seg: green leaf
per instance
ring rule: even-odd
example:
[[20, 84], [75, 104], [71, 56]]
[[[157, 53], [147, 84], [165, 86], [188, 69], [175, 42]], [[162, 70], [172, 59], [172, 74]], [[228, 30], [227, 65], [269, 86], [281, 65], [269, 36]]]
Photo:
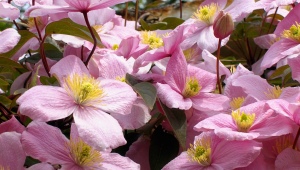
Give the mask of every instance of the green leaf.
[[19, 30], [18, 32], [21, 36], [21, 37], [17, 45], [11, 50], [5, 53], [0, 54], [0, 57], [3, 57], [10, 58], [19, 51], [24, 44], [26, 43], [32, 38], [36, 37], [35, 34], [34, 34], [27, 30]]
[[[55, 34], [63, 34], [75, 36], [91, 42], [93, 43], [93, 39], [88, 28], [85, 26], [78, 24], [74, 22], [70, 19], [68, 18], [66, 18], [55, 22], [53, 22], [47, 25], [46, 30], [45, 28], [46, 35]], [[102, 47], [102, 44], [100, 38], [98, 34], [93, 27], [92, 29], [97, 41], [97, 45], [98, 47]]]
[[172, 160], [178, 155], [179, 149], [179, 144], [175, 137], [172, 135], [168, 133], [164, 132], [161, 126], [158, 126], [160, 127], [156, 128], [151, 137], [151, 141], [149, 149], [149, 161], [151, 170], [161, 170], [166, 164]]
[[184, 151], [186, 148], [186, 137], [187, 125], [185, 112], [182, 110], [174, 108], [171, 109], [161, 103], [162, 108], [171, 126], [174, 131], [175, 135], [177, 138], [180, 144]]
[[125, 82], [131, 86], [135, 86], [134, 85], [141, 82], [138, 78], [132, 75], [127, 73], [125, 77]]
[[167, 23], [167, 25], [165, 29], [175, 29], [176, 27], [184, 22], [184, 20], [179, 18], [173, 17], [168, 17], [164, 19], [161, 21]]
[[9, 83], [0, 77], [0, 87], [7, 86], [9, 85]]
[[150, 30], [148, 23], [143, 20], [142, 18], [140, 21], [140, 23], [143, 31], [144, 30]]
[[11, 106], [12, 101], [7, 97], [3, 95], [0, 95], [0, 103], [4, 105], [5, 107], [9, 108], [10, 104]]
[[23, 66], [16, 62], [8, 58], [0, 57], [0, 66], [5, 67], [21, 68], [23, 68]]
[[[56, 47], [53, 45], [49, 43], [45, 43], [44, 45], [44, 49], [46, 57], [50, 59], [58, 61], [63, 57], [63, 53]], [[20, 60], [21, 64], [23, 62], [27, 62], [35, 64], [36, 63], [39, 61], [40, 61], [41, 57], [40, 53], [35, 53], [37, 54], [34, 54], [27, 58], [22, 58], [24, 59]]]
[[132, 87], [143, 99], [144, 100], [146, 105], [152, 110], [155, 103], [157, 94], [157, 90], [156, 89], [151, 83], [146, 82], [143, 82], [136, 84], [133, 86]]
[[290, 69], [289, 65], [285, 65], [283, 66], [282, 66], [277, 69], [273, 72], [269, 78], [269, 79], [273, 79], [283, 75], [286, 69], [287, 70], [289, 67]]
[[51, 85], [58, 86], [59, 84], [58, 80], [53, 76], [51, 77], [41, 76], [40, 78], [40, 82], [44, 85]]

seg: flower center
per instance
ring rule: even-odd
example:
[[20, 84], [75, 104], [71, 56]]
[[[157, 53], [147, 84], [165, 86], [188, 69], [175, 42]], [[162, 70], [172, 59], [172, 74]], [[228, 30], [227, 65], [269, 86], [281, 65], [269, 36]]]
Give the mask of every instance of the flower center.
[[240, 108], [245, 100], [245, 98], [243, 97], [236, 97], [238, 98], [233, 98], [231, 102], [230, 101], [230, 105], [232, 110], [236, 110], [236, 109]]
[[269, 99], [278, 99], [280, 96], [282, 92], [282, 90], [279, 86], [275, 86], [267, 90], [267, 92], [265, 92], [266, 97]]
[[126, 82], [126, 78], [123, 76], [124, 77], [118, 76], [117, 75], [116, 80], [123, 82]]
[[65, 79], [65, 83], [64, 87], [68, 93], [72, 96], [77, 104], [81, 104], [86, 105], [92, 101], [99, 103], [101, 102], [101, 98], [103, 94], [103, 91], [100, 86], [98, 81], [91, 77], [87, 75], [81, 75], [75, 74], [70, 76], [69, 76]]
[[219, 12], [219, 8], [217, 4], [213, 3], [209, 5], [207, 5], [201, 6], [194, 14], [192, 17], [193, 18], [206, 23], [208, 24], [212, 24], [214, 21], [214, 17], [217, 12], [218, 10]]
[[183, 95], [185, 98], [189, 98], [197, 95], [201, 89], [201, 86], [196, 78], [190, 77], [188, 78], [187, 79], [184, 91], [183, 90]]
[[67, 145], [69, 149], [70, 153], [70, 157], [79, 165], [82, 167], [88, 167], [101, 166], [101, 163], [103, 160], [100, 152], [94, 149], [83, 141], [83, 140], [79, 138], [80, 139], [73, 140], [72, 137], [70, 141]]
[[99, 35], [102, 31], [102, 27], [104, 26], [100, 25], [95, 25], [93, 26], [92, 26], [96, 31]]
[[284, 30], [282, 33], [282, 37], [287, 38], [294, 40], [298, 42], [300, 42], [300, 24], [296, 22], [296, 23], [291, 26], [289, 30]]
[[116, 50], [120, 47], [119, 46], [118, 44], [114, 44], [112, 47], [112, 50]]
[[236, 110], [238, 111], [233, 111], [231, 115], [232, 115], [232, 117], [236, 124], [239, 132], [248, 132], [248, 131], [254, 122], [255, 120], [255, 113], [249, 114], [244, 113], [246, 112], [240, 112], [240, 110]]
[[211, 164], [211, 153], [210, 140], [208, 139], [198, 139], [194, 144], [194, 145], [191, 144], [189, 149], [187, 151], [188, 157], [189, 155], [189, 160], [192, 162], [196, 162], [204, 166], [207, 166]]
[[163, 42], [162, 38], [159, 37], [155, 32], [149, 31], [142, 31], [141, 34], [141, 43], [149, 45], [150, 50], [151, 49], [155, 49], [163, 46]]

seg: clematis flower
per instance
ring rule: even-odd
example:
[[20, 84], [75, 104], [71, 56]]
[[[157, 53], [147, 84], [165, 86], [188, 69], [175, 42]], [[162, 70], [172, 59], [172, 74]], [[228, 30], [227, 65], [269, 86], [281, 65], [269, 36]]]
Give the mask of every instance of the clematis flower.
[[292, 133], [293, 129], [290, 121], [281, 115], [275, 112], [267, 106], [265, 102], [256, 102], [240, 108], [237, 110], [232, 111], [231, 115], [222, 113], [208, 118], [202, 121], [195, 125], [194, 129], [198, 131], [214, 131], [215, 134], [220, 137], [229, 140], [242, 140], [263, 139], [275, 136], [280, 136], [286, 134]]
[[240, 167], [244, 167], [248, 165], [259, 155], [261, 148], [261, 143], [254, 141], [228, 141], [220, 138], [214, 134], [210, 132], [205, 132], [194, 138], [194, 144], [186, 151], [181, 153], [180, 155], [164, 166], [163, 170], [177, 170], [186, 169], [190, 170], [197, 169], [234, 169]]
[[80, 137], [85, 140], [85, 142], [100, 150], [103, 150], [117, 147], [126, 143], [122, 131], [122, 129], [116, 120], [107, 113], [129, 114], [133, 103], [136, 99], [136, 94], [129, 85], [116, 80], [102, 79], [95, 79], [91, 77], [87, 69], [81, 60], [77, 57], [72, 55], [63, 58], [53, 66], [50, 71], [51, 74], [57, 76], [60, 83], [61, 87], [47, 86], [35, 86], [24, 93], [17, 101], [20, 113], [29, 117], [34, 120], [47, 122], [48, 121], [61, 119], [69, 116], [73, 113], [74, 122], [77, 125]]
[[27, 130], [23, 132], [21, 142], [22, 140], [23, 147], [27, 154], [32, 157], [41, 161], [61, 165], [62, 169], [72, 169], [76, 170], [95, 169], [115, 169], [119, 170], [124, 169], [132, 170], [139, 169], [139, 165], [127, 158], [114, 153], [101, 152], [97, 150], [83, 141], [83, 139], [79, 137], [78, 131], [74, 123], [71, 125], [71, 129], [70, 140], [65, 137], [58, 128], [49, 125], [43, 122], [36, 122], [34, 121], [28, 125]]
[[154, 85], [157, 87], [157, 94], [161, 101], [165, 104], [170, 108], [177, 108], [187, 110], [192, 107], [195, 109], [202, 111], [212, 110], [217, 111], [226, 110], [228, 105], [228, 97], [218, 94], [209, 93], [215, 89], [216, 83], [216, 75], [196, 67], [187, 65], [187, 63], [183, 53], [179, 48], [171, 57], [166, 70], [164, 82], [159, 82]]

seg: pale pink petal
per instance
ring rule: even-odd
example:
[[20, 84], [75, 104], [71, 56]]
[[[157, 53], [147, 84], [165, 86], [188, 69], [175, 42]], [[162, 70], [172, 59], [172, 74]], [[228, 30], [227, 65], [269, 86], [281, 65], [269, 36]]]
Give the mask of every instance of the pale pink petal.
[[296, 170], [300, 169], [300, 152], [295, 150], [291, 148], [287, 148], [278, 155], [276, 161], [275, 160], [275, 165], [276, 169], [283, 169]]
[[122, 131], [122, 129], [118, 123], [113, 117], [106, 113], [102, 111], [95, 108], [86, 108], [84, 109], [79, 109], [75, 112], [74, 113], [74, 120], [78, 130], [79, 135], [85, 142], [91, 146], [95, 147], [96, 149], [101, 151], [104, 150], [109, 150], [116, 147], [126, 144], [126, 140], [124, 138]]
[[103, 157], [103, 162], [101, 162], [102, 166], [100, 166], [104, 169], [122, 170], [140, 170], [140, 165], [138, 164], [126, 157], [123, 157], [116, 153], [108, 153], [102, 152], [101, 155], [102, 159]]
[[298, 81], [299, 83], [300, 81], [300, 66], [299, 68], [300, 60], [300, 56], [296, 56], [298, 57], [288, 58], [288, 64], [290, 67], [292, 71], [291, 70], [292, 76], [293, 79]]
[[31, 77], [32, 73], [33, 72], [29, 71], [27, 72], [26, 72], [22, 74], [16, 78], [11, 86], [10, 90], [10, 94], [14, 94], [16, 91], [25, 87], [26, 87], [26, 80], [27, 82], [30, 77]]
[[150, 170], [149, 157], [149, 153], [150, 141], [151, 140], [144, 136], [141, 136], [138, 140], [131, 144], [129, 149], [126, 153], [127, 158], [128, 157], [135, 162], [139, 164], [140, 164], [142, 170]]
[[61, 119], [71, 115], [74, 110], [76, 106], [73, 100], [67, 93], [64, 89], [60, 87], [48, 86], [34, 86], [18, 98], [17, 102], [20, 106], [19, 107], [20, 114], [28, 116], [32, 119], [40, 121], [47, 121]]
[[251, 13], [253, 12], [255, 6], [255, 1], [251, 0], [246, 0], [248, 1], [233, 1], [230, 5], [225, 7], [223, 11], [229, 13], [232, 18], [234, 22], [238, 22], [245, 18], [246, 17]]
[[[8, 3], [4, 2], [0, 2], [0, 16], [1, 18], [5, 18], [7, 17], [12, 20], [14, 20], [18, 18], [20, 14], [20, 10], [16, 7]], [[3, 38], [2, 40], [4, 40]]]
[[223, 111], [228, 109], [229, 107], [229, 99], [228, 97], [221, 94], [205, 93], [200, 93], [200, 94], [191, 98], [191, 99], [193, 103], [193, 108], [194, 108], [201, 111]]
[[157, 90], [157, 95], [159, 98], [167, 107], [172, 108], [178, 108], [183, 110], [187, 110], [192, 107], [192, 102], [190, 98], [185, 98], [180, 94], [172, 89], [169, 85], [166, 84], [156, 83], [155, 86]]
[[43, 162], [49, 162], [53, 164], [63, 164], [72, 163], [72, 161], [69, 155], [67, 148], [67, 144], [69, 140], [61, 133], [60, 129], [57, 128], [49, 125], [43, 122], [38, 122], [34, 121], [28, 125], [27, 130], [22, 133], [21, 141], [24, 149], [26, 153], [30, 156]]
[[1, 152], [0, 157], [0, 167], [3, 168], [4, 166], [5, 170], [7, 166], [9, 168], [7, 169], [16, 170], [20, 170], [24, 169], [23, 166], [24, 165], [26, 156], [21, 144], [20, 139], [20, 134], [16, 132], [5, 132], [0, 134], [0, 148]]
[[215, 90], [216, 88], [216, 78], [217, 80], [216, 74], [214, 74], [210, 72], [206, 71], [206, 69], [204, 69], [204, 70], [194, 66], [190, 65], [188, 67], [188, 75], [189, 77], [193, 77], [197, 79], [201, 87], [200, 92], [211, 92]]
[[199, 170], [205, 169], [205, 170], [210, 168], [208, 167], [205, 168], [199, 164], [195, 162], [191, 162], [187, 153], [186, 152], [182, 152], [181, 154], [167, 164], [161, 169], [164, 170], [190, 170], [201, 169]]
[[104, 79], [100, 80], [100, 85], [104, 92], [103, 96], [101, 97], [101, 101], [100, 105], [94, 105], [94, 107], [100, 108], [100, 109], [110, 113], [127, 114], [129, 114], [131, 110], [132, 106], [132, 105], [137, 98], [137, 95], [129, 85], [117, 80]]
[[39, 163], [35, 164], [26, 169], [27, 170], [42, 170], [40, 169], [45, 170], [56, 170], [51, 164], [47, 163]]
[[276, 40], [277, 36], [274, 34], [266, 34], [268, 35], [264, 35], [257, 37], [256, 37], [253, 39], [254, 41], [260, 48], [265, 49], [269, 49]]
[[[14, 29], [13, 28], [9, 28], [2, 31], [2, 32], [0, 31], [1, 46], [0, 47], [0, 54], [3, 53], [5, 53], [9, 51], [15, 47], [19, 41], [21, 37], [18, 32]], [[2, 13], [1, 6], [1, 2], [0, 5], [0, 10]], [[1, 18], [1, 14], [0, 16]]]
[[14, 53], [12, 57], [11, 58], [12, 60], [17, 61], [18, 61], [20, 57], [24, 55], [29, 49], [36, 50], [39, 48], [39, 42], [37, 38], [38, 37], [34, 37], [30, 39], [15, 53]]
[[14, 117], [16, 116], [12, 116], [12, 118], [7, 121], [4, 122], [0, 124], [0, 134], [6, 132], [10, 132], [14, 131], [18, 133], [22, 133], [25, 129], [25, 127]]
[[237, 128], [236, 125], [231, 116], [232, 115], [224, 114], [219, 114], [205, 119], [201, 121], [197, 124], [194, 126], [194, 130], [199, 131], [207, 131], [222, 128], [228, 128], [234, 130], [238, 129]]
[[246, 133], [242, 132], [238, 132], [238, 131], [227, 128], [221, 128], [219, 129], [215, 129], [214, 132], [218, 137], [228, 140], [232, 141], [233, 140], [243, 141], [246, 140], [252, 140], [257, 138], [261, 135], [257, 132], [250, 132]]
[[170, 59], [167, 66], [165, 76], [166, 77], [165, 80], [168, 85], [178, 92], [182, 92], [184, 90], [186, 82], [187, 74], [188, 76], [187, 69], [187, 63], [183, 53], [181, 49], [178, 48], [173, 54]]
[[62, 41], [67, 44], [75, 48], [80, 48], [84, 45], [85, 41], [84, 39], [77, 37], [69, 35], [63, 34], [52, 34], [51, 36], [54, 40], [58, 41]]
[[262, 144], [253, 140], [245, 141], [229, 141], [223, 140], [215, 147], [217, 148], [213, 148], [214, 150], [212, 157], [213, 163], [212, 161], [212, 165], [215, 164], [225, 169], [234, 169], [240, 167], [245, 167], [255, 160], [260, 153], [261, 147], [262, 149]]
[[[120, 42], [119, 47], [116, 52], [117, 55], [122, 56], [127, 59], [131, 57], [131, 53], [132, 54], [137, 50], [139, 46], [140, 38], [137, 36], [132, 36], [134, 37], [129, 37], [125, 39], [122, 39], [121, 44]], [[145, 48], [144, 52], [145, 52], [148, 47], [146, 48]]]
[[34, 17], [43, 16], [51, 14], [64, 13], [68, 12], [72, 12], [79, 11], [72, 7], [64, 6], [46, 5], [36, 5], [31, 7], [25, 12], [26, 17], [27, 16]]
[[80, 58], [74, 55], [70, 55], [63, 58], [53, 66], [52, 67], [50, 71], [50, 73], [56, 76], [57, 76], [61, 83], [64, 82], [63, 79], [64, 78], [68, 76], [73, 74], [84, 75], [89, 75], [89, 73], [86, 67], [82, 61], [81, 62]]
[[300, 20], [300, 16], [298, 11], [300, 10], [300, 6], [298, 5], [296, 5], [289, 13], [277, 26], [275, 32], [274, 30], [274, 34], [279, 35], [285, 30], [287, 30], [294, 24], [296, 23], [294, 22], [299, 22]]
[[299, 101], [300, 95], [300, 88], [298, 87], [286, 87], [282, 89], [282, 92], [279, 98], [279, 99], [283, 99], [291, 103], [295, 103], [295, 102]]
[[146, 106], [144, 101], [140, 98], [138, 98], [133, 105], [131, 110], [130, 114], [124, 115], [115, 113], [111, 113], [111, 114], [119, 123], [123, 129], [137, 129], [146, 124], [151, 118], [150, 112], [148, 107]]

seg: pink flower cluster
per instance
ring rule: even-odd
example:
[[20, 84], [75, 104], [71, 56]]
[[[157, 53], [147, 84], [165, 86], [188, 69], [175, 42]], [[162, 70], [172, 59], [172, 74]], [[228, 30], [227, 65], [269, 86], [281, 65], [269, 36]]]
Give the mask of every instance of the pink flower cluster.
[[[14, 97], [15, 108], [0, 103], [1, 122], [0, 127], [0, 169], [64, 169], [68, 170], [93, 169], [139, 169], [146, 170], [154, 169], [151, 156], [154, 143], [153, 135], [161, 126], [164, 134], [175, 136], [178, 141], [185, 141], [184, 145], [178, 146], [178, 154], [159, 168], [166, 170], [223, 169], [300, 169], [300, 156], [298, 139], [300, 135], [300, 68], [300, 9], [299, 0], [232, 0], [204, 0], [192, 16], [174, 29], [149, 31], [136, 30], [134, 21], [126, 21], [114, 11], [111, 7], [130, 0], [14, 0], [12, 1], [0, 1], [0, 17], [16, 22], [15, 28], [8, 28], [0, 32], [0, 61], [7, 59], [12, 63], [21, 65], [18, 74], [7, 89], [1, 89], [2, 77], [0, 77], [0, 96]], [[224, 22], [228, 25], [238, 24], [259, 10], [265, 12], [266, 16], [280, 14], [284, 15], [277, 22], [264, 20], [277, 29], [271, 34], [254, 37], [254, 42], [267, 52], [249, 68], [240, 63], [230, 68], [219, 59], [221, 46], [227, 46], [234, 30], [224, 30], [220, 25]], [[290, 76], [297, 85], [289, 86], [272, 84], [267, 69], [274, 68], [279, 69], [287, 66]], [[181, 111], [172, 113], [174, 118], [183, 113], [184, 138], [178, 134], [178, 129], [174, 128], [174, 120], [165, 109]], [[31, 5], [25, 12], [28, 36], [18, 26], [17, 20], [20, 16], [19, 8], [26, 4]], [[128, 143], [126, 137], [127, 131], [140, 133], [122, 156], [116, 150]], [[49, 57], [49, 51], [45, 52], [49, 44], [59, 48], [62, 58]], [[72, 23], [74, 27], [62, 27], [51, 32], [51, 25], [61, 22]], [[28, 168], [24, 160], [33, 158], [37, 162]], [[41, 57], [35, 62], [30, 62], [34, 55]], [[226, 37], [215, 37], [226, 31]], [[226, 21], [220, 22], [222, 17], [226, 15]], [[74, 28], [83, 32], [72, 32]]]

